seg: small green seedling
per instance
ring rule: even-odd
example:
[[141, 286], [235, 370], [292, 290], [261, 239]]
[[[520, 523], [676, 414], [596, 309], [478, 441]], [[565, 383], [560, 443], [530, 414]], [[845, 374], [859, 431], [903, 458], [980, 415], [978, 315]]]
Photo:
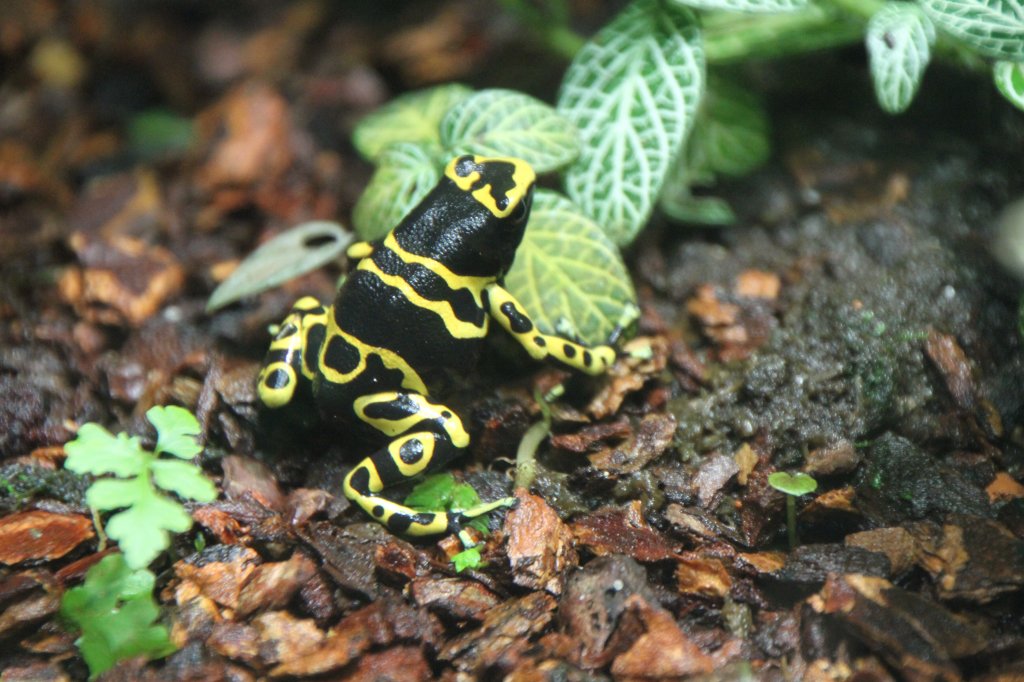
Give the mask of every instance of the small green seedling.
[[[157, 431], [158, 438], [155, 452], [146, 451], [140, 444], [138, 438], [122, 433], [115, 436], [98, 424], [87, 423], [79, 429], [76, 439], [64, 445], [68, 456], [64, 467], [76, 473], [97, 475], [113, 474], [115, 478], [103, 478], [95, 481], [86, 492], [86, 502], [95, 510], [125, 509], [110, 517], [106, 530], [107, 535], [118, 542], [128, 567], [134, 569], [144, 568], [170, 545], [170, 532], [185, 532], [191, 528], [192, 519], [181, 503], [165, 493], [174, 493], [183, 498], [208, 503], [217, 497], [216, 488], [199, 467], [188, 461], [203, 450], [196, 440], [202, 429], [195, 417], [185, 409], [174, 406], [150, 408], [146, 415]], [[160, 458], [164, 453], [177, 459]]]
[[787, 526], [789, 545], [791, 550], [797, 546], [796, 519], [795, 501], [798, 496], [814, 492], [817, 488], [817, 482], [813, 477], [801, 472], [790, 474], [786, 472], [776, 472], [769, 475], [768, 484], [786, 495], [787, 515]]
[[76, 642], [93, 678], [114, 666], [118, 661], [140, 655], [150, 659], [162, 658], [177, 649], [171, 641], [166, 627], [154, 624], [160, 614], [160, 610], [152, 595], [156, 577], [148, 570], [132, 570], [122, 554], [110, 554], [88, 570], [83, 585], [69, 590], [63, 595], [60, 612], [63, 617], [77, 626], [82, 632]]
[[[468, 484], [459, 482], [451, 474], [443, 473], [427, 477], [416, 485], [404, 501], [407, 506], [419, 510], [432, 510], [443, 509], [447, 511], [467, 509], [480, 505], [482, 501], [474, 488]], [[463, 551], [453, 556], [452, 561], [458, 573], [469, 568], [477, 568], [483, 565], [482, 557], [478, 546], [468, 546]], [[479, 531], [485, 535], [489, 533], [486, 515], [470, 520], [467, 525]], [[460, 533], [460, 538], [466, 544], [466, 539]]]

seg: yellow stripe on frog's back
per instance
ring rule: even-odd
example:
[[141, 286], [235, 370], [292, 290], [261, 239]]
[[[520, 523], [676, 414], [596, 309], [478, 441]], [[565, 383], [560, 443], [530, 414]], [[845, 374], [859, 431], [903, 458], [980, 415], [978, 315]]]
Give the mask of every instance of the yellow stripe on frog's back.
[[[358, 269], [372, 274], [388, 285], [396, 289], [412, 304], [419, 308], [430, 311], [439, 317], [450, 336], [459, 339], [466, 339], [483, 338], [487, 332], [487, 317], [482, 315], [480, 324], [460, 320], [456, 315], [450, 302], [446, 300], [432, 300], [421, 295], [403, 277], [386, 273], [381, 270], [371, 258], [359, 262]], [[483, 307], [479, 291], [470, 289], [478, 306]]]

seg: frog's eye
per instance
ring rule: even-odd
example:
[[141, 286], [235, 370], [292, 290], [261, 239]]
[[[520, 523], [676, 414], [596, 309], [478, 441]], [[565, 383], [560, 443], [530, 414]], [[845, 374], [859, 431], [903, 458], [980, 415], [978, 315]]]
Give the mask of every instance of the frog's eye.
[[454, 166], [454, 170], [457, 176], [462, 177], [467, 177], [475, 171], [479, 170], [472, 155], [464, 155], [456, 160]]
[[527, 206], [528, 202], [522, 199], [513, 209], [509, 217], [513, 222], [521, 222], [525, 219], [527, 211]]

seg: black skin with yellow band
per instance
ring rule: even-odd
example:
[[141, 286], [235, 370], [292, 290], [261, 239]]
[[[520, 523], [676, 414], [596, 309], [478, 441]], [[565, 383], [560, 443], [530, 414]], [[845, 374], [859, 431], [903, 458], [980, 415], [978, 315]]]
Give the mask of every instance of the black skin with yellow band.
[[258, 394], [267, 408], [281, 408], [311, 399], [323, 419], [332, 424], [364, 422], [389, 440], [384, 446], [358, 463], [343, 481], [344, 494], [376, 520], [396, 532], [416, 536], [457, 532], [465, 521], [511, 503], [509, 498], [458, 511], [419, 512], [383, 497], [383, 490], [429, 471], [442, 469], [469, 446], [469, 436], [456, 412], [429, 397], [447, 375], [473, 368], [492, 319], [538, 360], [550, 359], [593, 376], [604, 372], [615, 360], [615, 350], [607, 345], [591, 347], [540, 332], [521, 305], [501, 284], [524, 234], [530, 210], [535, 175], [528, 163], [519, 159], [462, 156], [450, 161], [440, 182], [414, 210], [379, 243], [357, 243], [347, 251], [358, 263], [329, 307], [308, 296], [296, 302], [271, 343], [259, 377]]

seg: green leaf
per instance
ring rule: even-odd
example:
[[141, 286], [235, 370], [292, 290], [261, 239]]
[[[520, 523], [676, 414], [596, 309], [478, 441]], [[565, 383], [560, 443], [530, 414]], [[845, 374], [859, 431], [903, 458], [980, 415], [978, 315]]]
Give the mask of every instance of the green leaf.
[[174, 460], [158, 460], [151, 463], [151, 470], [155, 484], [162, 489], [171, 491], [182, 497], [200, 502], [210, 502], [217, 498], [217, 491], [212, 481], [208, 479], [200, 468], [191, 463]]
[[619, 245], [630, 243], [646, 222], [668, 172], [694, 122], [696, 110], [703, 91], [705, 63], [697, 19], [689, 9], [665, 5], [658, 0], [636, 0], [581, 49], [567, 71], [556, 108], [580, 129], [581, 154], [565, 175], [566, 190], [571, 199]]
[[786, 472], [775, 472], [769, 475], [768, 480], [769, 485], [778, 490], [788, 495], [797, 496], [813, 492], [817, 489], [817, 481], [812, 477], [807, 474], [800, 472], [794, 474], [790, 474]]
[[371, 241], [382, 238], [402, 220], [429, 192], [437, 183], [441, 176], [438, 160], [432, 151], [420, 145], [407, 143], [397, 143], [385, 150], [378, 159], [378, 167], [355, 207], [353, 214], [353, 224], [360, 238]]
[[153, 406], [146, 412], [146, 416], [156, 429], [158, 436], [156, 453], [166, 453], [184, 459], [190, 459], [201, 453], [203, 448], [197, 441], [202, 432], [201, 426], [195, 416], [187, 409], [177, 406]]
[[158, 108], [144, 111], [134, 116], [129, 122], [128, 129], [130, 145], [134, 152], [144, 159], [151, 160], [171, 156], [185, 152], [191, 145], [195, 135], [192, 121], [165, 109]]
[[711, 172], [736, 177], [748, 174], [766, 162], [771, 153], [770, 130], [769, 118], [760, 99], [750, 91], [736, 83], [719, 77], [709, 79], [708, 89], [689, 142], [690, 148], [699, 147], [707, 167]]
[[985, 56], [1014, 61], [1024, 61], [1024, 4], [1019, 0], [918, 0], [920, 4], [933, 22], [941, 29], [966, 43]]
[[541, 330], [547, 333], [571, 332], [586, 344], [604, 343], [635, 307], [635, 292], [618, 250], [608, 237], [568, 199], [550, 190], [537, 190], [529, 223], [513, 265], [505, 280], [507, 288], [523, 305]]
[[454, 555], [451, 560], [457, 573], [460, 573], [465, 570], [472, 569], [480, 567], [483, 563], [482, 555], [479, 547], [470, 547]]
[[460, 84], [446, 84], [400, 96], [366, 117], [353, 130], [353, 143], [362, 156], [368, 160], [376, 162], [385, 149], [395, 143], [404, 142], [428, 145], [439, 144], [440, 139], [438, 130], [440, 122], [448, 110], [472, 93], [472, 89]]
[[809, 4], [809, 0], [670, 0], [671, 3], [692, 8], [706, 10], [721, 10], [748, 13], [779, 13], [790, 12], [805, 9]]
[[292, 228], [267, 241], [254, 251], [215, 289], [207, 303], [206, 310], [211, 312], [243, 298], [276, 287], [294, 278], [318, 268], [338, 258], [353, 239], [353, 235], [336, 223], [328, 221], [311, 221]]
[[151, 660], [165, 656], [176, 650], [165, 627], [154, 624], [160, 613], [152, 594], [155, 583], [155, 576], [147, 570], [131, 571], [121, 554], [113, 554], [105, 557], [87, 571], [84, 584], [66, 591], [61, 602], [61, 615], [79, 628], [82, 634], [76, 641], [93, 677], [113, 667], [118, 661], [142, 655]]
[[552, 107], [532, 97], [512, 90], [488, 89], [472, 95], [455, 105], [442, 120], [440, 127], [441, 143], [453, 156], [468, 153], [490, 156], [511, 156], [521, 158], [529, 162], [537, 173], [547, 172], [563, 167], [575, 159], [579, 151], [578, 132], [575, 126], [556, 112]]
[[101, 479], [94, 482], [88, 489], [86, 493], [86, 501], [90, 508], [104, 511], [129, 507], [137, 502], [140, 496], [148, 495], [150, 491], [145, 478], [141, 477], [122, 479]]
[[916, 5], [900, 2], [889, 2], [873, 15], [867, 27], [866, 42], [876, 97], [881, 107], [889, 113], [900, 113], [909, 106], [917, 90], [930, 59], [930, 47], [935, 41], [935, 30], [933, 24]]
[[404, 501], [405, 505], [419, 510], [430, 511], [449, 509], [454, 499], [455, 489], [459, 486], [468, 487], [479, 503], [479, 498], [471, 486], [457, 482], [453, 475], [448, 473], [429, 475], [416, 484]]
[[1024, 63], [1016, 62], [999, 61], [993, 65], [993, 75], [996, 86], [1006, 99], [1019, 109], [1024, 110]]
[[99, 475], [110, 473], [123, 477], [137, 475], [141, 470], [144, 459], [144, 451], [139, 444], [138, 439], [124, 434], [113, 435], [103, 427], [94, 423], [86, 423], [79, 428], [75, 439], [65, 444], [64, 449], [68, 456], [65, 462], [65, 468], [76, 473]]
[[678, 192], [666, 192], [661, 199], [660, 207], [665, 214], [676, 221], [708, 226], [723, 226], [735, 224], [738, 219], [727, 201], [718, 197], [694, 196], [684, 191]]
[[108, 536], [117, 541], [129, 566], [133, 568], [144, 568], [171, 544], [169, 532], [181, 533], [191, 529], [192, 519], [180, 504], [158, 493], [150, 487], [147, 481], [148, 493], [139, 492], [133, 504], [127, 509], [112, 516], [107, 523], [106, 529]]

